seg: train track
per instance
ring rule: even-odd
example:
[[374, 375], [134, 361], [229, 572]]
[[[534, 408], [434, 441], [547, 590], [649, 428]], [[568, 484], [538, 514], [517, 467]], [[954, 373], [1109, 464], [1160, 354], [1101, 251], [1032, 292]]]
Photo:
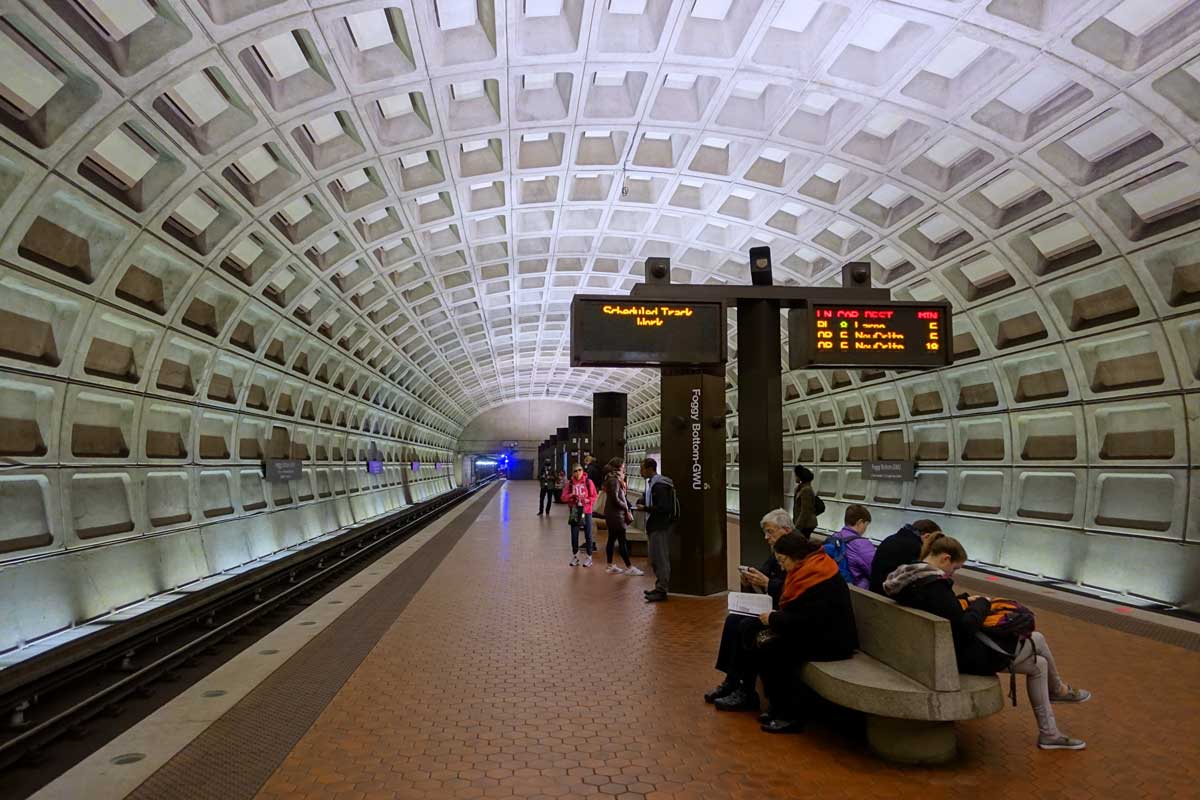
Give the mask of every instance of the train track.
[[[120, 713], [126, 700], [147, 697], [161, 681], [176, 681], [180, 673], [217, 647], [268, 617], [307, 606], [351, 574], [351, 568], [376, 558], [491, 482], [489, 478], [355, 528], [312, 547], [287, 556], [103, 631], [0, 671], [0, 771], [19, 765], [38, 764], [50, 758], [49, 745], [65, 737], [86, 737], [91, 720]], [[189, 676], [189, 685], [209, 671]]]

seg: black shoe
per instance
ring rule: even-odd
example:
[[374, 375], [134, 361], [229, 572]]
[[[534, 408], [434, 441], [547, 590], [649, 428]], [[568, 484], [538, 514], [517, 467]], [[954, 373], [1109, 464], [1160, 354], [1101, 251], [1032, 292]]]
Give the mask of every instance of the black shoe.
[[760, 714], [758, 718], [760, 725], [766, 724], [772, 721], [773, 717], [770, 711], [767, 711]]
[[543, 512], [539, 511], [537, 514], [538, 517], [543, 516]]
[[763, 723], [760, 727], [762, 731], [769, 733], [798, 733], [804, 730], [804, 722], [800, 720], [776, 719], [771, 719], [769, 722]]
[[668, 597], [667, 593], [663, 592], [657, 592], [646, 593], [644, 600], [649, 603], [666, 601]]
[[715, 708], [722, 711], [757, 711], [759, 707], [759, 699], [756, 693], [740, 686], [731, 693], [714, 701]]
[[704, 699], [706, 703], [711, 703], [732, 693], [738, 688], [737, 683], [727, 677], [720, 685], [704, 694]]

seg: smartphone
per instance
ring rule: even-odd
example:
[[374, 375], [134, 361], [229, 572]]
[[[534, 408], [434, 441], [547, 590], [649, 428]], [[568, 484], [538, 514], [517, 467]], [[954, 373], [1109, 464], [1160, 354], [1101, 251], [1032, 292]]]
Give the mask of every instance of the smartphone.
[[737, 569], [738, 569], [739, 573], [745, 574], [750, 571], [750, 567], [746, 566], [739, 565]]

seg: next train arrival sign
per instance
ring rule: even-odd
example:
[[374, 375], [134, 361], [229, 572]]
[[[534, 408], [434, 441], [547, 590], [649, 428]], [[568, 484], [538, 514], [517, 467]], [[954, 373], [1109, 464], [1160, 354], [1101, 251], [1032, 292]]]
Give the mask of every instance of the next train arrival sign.
[[811, 303], [807, 309], [792, 309], [789, 313], [789, 366], [793, 369], [808, 367], [876, 367], [884, 369], [915, 368], [935, 368], [949, 365], [952, 361], [951, 309], [948, 304], [895, 301], [882, 303]]
[[723, 303], [718, 301], [683, 302], [676, 300], [658, 300], [640, 297], [634, 300], [610, 296], [576, 296], [572, 303], [571, 338], [571, 364], [576, 367], [648, 367], [717, 365], [726, 361], [726, 317]]

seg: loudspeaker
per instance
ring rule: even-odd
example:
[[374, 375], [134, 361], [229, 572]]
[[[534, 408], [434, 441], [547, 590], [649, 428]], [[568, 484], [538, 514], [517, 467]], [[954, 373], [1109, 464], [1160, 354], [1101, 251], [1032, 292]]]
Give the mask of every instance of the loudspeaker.
[[645, 262], [645, 282], [651, 284], [671, 284], [670, 258], [661, 257], [648, 257]]
[[872, 287], [872, 274], [870, 262], [849, 262], [842, 267], [842, 289], [866, 289]]
[[766, 246], [751, 247], [749, 252], [750, 270], [753, 286], [768, 286], [773, 285], [771, 254], [770, 248]]

